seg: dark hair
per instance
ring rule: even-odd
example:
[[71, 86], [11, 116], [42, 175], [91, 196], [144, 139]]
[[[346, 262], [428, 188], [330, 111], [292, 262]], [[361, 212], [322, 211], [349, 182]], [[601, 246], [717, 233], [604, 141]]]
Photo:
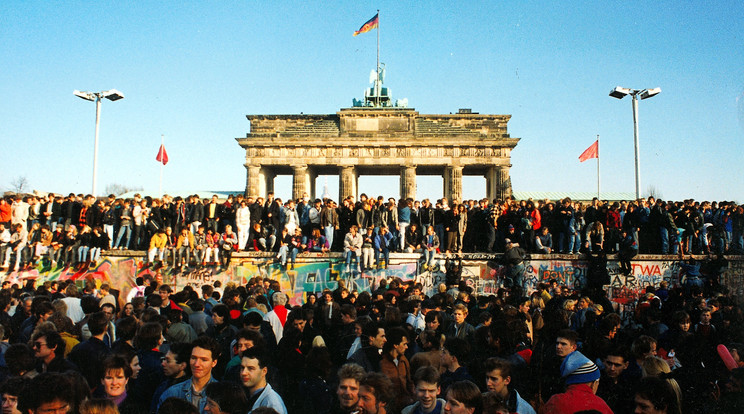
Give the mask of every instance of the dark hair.
[[253, 342], [254, 347], [262, 347], [265, 345], [265, 341], [262, 335], [259, 333], [250, 329], [245, 328], [238, 331], [235, 337], [236, 340], [243, 339], [248, 340]]
[[677, 414], [681, 413], [677, 398], [677, 395], [668, 381], [659, 378], [650, 376], [642, 378], [638, 384], [635, 395], [643, 399], [650, 401], [656, 410], [664, 410], [669, 414]]
[[73, 390], [71, 384], [63, 374], [47, 372], [34, 377], [29, 386], [19, 398], [18, 409], [23, 413], [27, 412], [30, 410], [35, 411], [43, 404], [50, 403], [56, 401], [62, 401], [72, 405], [74, 404], [73, 397]]
[[440, 325], [443, 323], [443, 319], [441, 313], [437, 311], [431, 311], [426, 313], [425, 318], [425, 322], [430, 323], [428, 322], [433, 322], [434, 318], [435, 320], [436, 318]]
[[189, 402], [179, 397], [170, 397], [163, 401], [163, 402], [158, 409], [157, 414], [200, 414], [200, 410]]
[[194, 346], [190, 343], [185, 343], [178, 342], [170, 344], [169, 350], [175, 357], [176, 363], [180, 364], [184, 362], [187, 366], [187, 369], [189, 369], [189, 364], [191, 353]]
[[201, 336], [192, 342], [192, 349], [198, 347], [210, 351], [213, 360], [217, 360], [220, 355], [220, 346], [218, 342], [214, 339], [210, 337], [206, 336]]
[[470, 345], [466, 340], [454, 337], [456, 338], [450, 338], [445, 341], [443, 348], [459, 361], [457, 362], [464, 366], [466, 359], [470, 351]]
[[10, 346], [5, 353], [5, 359], [10, 375], [16, 376], [34, 369], [36, 361], [35, 359], [33, 350], [27, 345], [22, 343], [17, 343]]
[[333, 364], [331, 360], [331, 355], [328, 349], [323, 346], [318, 347], [314, 347], [308, 352], [306, 360], [306, 372], [308, 376], [315, 375], [323, 379], [327, 379], [331, 371]]
[[413, 376], [413, 383], [417, 385], [420, 382], [424, 382], [430, 384], [439, 384], [440, 380], [440, 376], [439, 371], [435, 368], [431, 366], [422, 366], [416, 370]]
[[214, 382], [208, 384], [205, 391], [208, 398], [216, 402], [219, 407], [221, 412], [229, 414], [244, 414], [248, 401], [245, 394], [242, 389], [241, 385], [230, 381], [222, 381], [218, 383]]
[[567, 340], [574, 345], [577, 344], [579, 337], [577, 332], [570, 329], [563, 329], [559, 331], [558, 332], [556, 338], [562, 338]]
[[95, 297], [88, 295], [84, 295], [80, 300], [80, 304], [83, 311], [86, 315], [91, 314], [98, 311], [99, 307], [98, 301]]
[[260, 368], [264, 368], [268, 366], [269, 360], [267, 354], [263, 350], [256, 347], [246, 349], [241, 355], [241, 358], [257, 359]]
[[89, 318], [87, 324], [89, 329], [92, 336], [97, 336], [103, 334], [108, 326], [108, 318], [105, 313], [101, 312], [94, 312]]
[[36, 302], [35, 300], [32, 306], [33, 308], [33, 314], [37, 316], [41, 316], [46, 314], [55, 310], [54, 306], [51, 303], [46, 297], [37, 297], [43, 300]]
[[212, 309], [212, 313], [224, 318], [226, 323], [230, 318], [229, 317], [229, 309], [226, 305], [222, 304], [216, 304]]
[[115, 331], [117, 339], [125, 341], [130, 340], [134, 338], [136, 334], [138, 325], [137, 326], [137, 321], [134, 317], [128, 316], [130, 317], [125, 317], [116, 322], [116, 327]]
[[162, 326], [156, 322], [148, 322], [141, 326], [138, 330], [134, 340], [135, 347], [140, 350], [150, 350], [158, 346], [162, 336], [163, 330]]
[[618, 356], [623, 358], [624, 362], [629, 361], [629, 353], [626, 347], [618, 345], [619, 346], [614, 346], [607, 349], [601, 357], [605, 358], [609, 356]]
[[352, 319], [356, 319], [357, 315], [357, 313], [356, 309], [353, 305], [349, 304], [345, 304], [341, 306], [340, 310], [341, 314], [349, 316]]
[[631, 347], [631, 352], [635, 358], [640, 358], [647, 353], [651, 352], [651, 344], [657, 343], [656, 339], [652, 337], [645, 335], [641, 335], [632, 342]]
[[243, 316], [243, 325], [246, 326], [260, 326], [263, 320], [262, 315], [261, 317], [260, 313], [251, 311], [252, 312], [249, 312]]
[[379, 333], [379, 329], [382, 327], [375, 322], [373, 321], [362, 327], [362, 336], [363, 338], [368, 340], [369, 337], [376, 337]]
[[128, 361], [123, 357], [119, 355], [114, 355], [104, 359], [101, 372], [104, 378], [109, 371], [117, 371], [121, 370], [125, 377], [125, 378], [129, 379], [132, 375], [132, 370], [130, 365]]
[[383, 402], [388, 406], [393, 402], [395, 395], [392, 382], [388, 377], [383, 374], [376, 372], [369, 372], [364, 375], [360, 381], [360, 388], [365, 387], [371, 390], [374, 395], [377, 402]]
[[386, 338], [387, 340], [383, 348], [383, 352], [387, 353], [391, 351], [393, 347], [399, 344], [403, 341], [403, 338], [408, 338], [408, 334], [404, 328], [396, 327], [386, 331]]
[[25, 377], [19, 377], [15, 376], [9, 378], [4, 382], [0, 386], [0, 396], [3, 394], [8, 394], [12, 396], [18, 397], [23, 395], [24, 391], [30, 386], [31, 380]]
[[449, 386], [445, 394], [451, 394], [451, 397], [469, 408], [474, 408], [476, 413], [480, 413], [482, 406], [482, 394], [478, 387], [470, 381], [466, 380], [458, 381]]
[[493, 357], [487, 359], [484, 364], [484, 372], [488, 373], [495, 370], [499, 370], [500, 375], [503, 379], [511, 376], [511, 372], [512, 366], [510, 362], [506, 360], [497, 357]]

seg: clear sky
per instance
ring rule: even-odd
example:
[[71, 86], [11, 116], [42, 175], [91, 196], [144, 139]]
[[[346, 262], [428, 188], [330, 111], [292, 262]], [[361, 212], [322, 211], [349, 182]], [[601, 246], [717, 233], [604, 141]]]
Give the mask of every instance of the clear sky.
[[[404, 98], [421, 114], [451, 113], [465, 107], [484, 114], [512, 114], [508, 132], [521, 140], [512, 154], [511, 174], [514, 191], [595, 191], [596, 160], [580, 163], [577, 156], [600, 135], [602, 191], [634, 192], [633, 129], [631, 99], [616, 100], [607, 95], [617, 85], [637, 89], [662, 87], [662, 94], [639, 103], [642, 191], [645, 196], [651, 186], [665, 199], [693, 198], [744, 201], [742, 157], [744, 137], [744, 2], [727, 0], [706, 3], [670, 1], [547, 2], [527, 1], [287, 1], [283, 2], [26, 1], [0, 1], [0, 188], [9, 188], [11, 179], [25, 175], [32, 189], [59, 192], [91, 192], [95, 105], [71, 95], [73, 90], [101, 91], [113, 88], [122, 91], [126, 99], [102, 104], [97, 193], [112, 183], [157, 190], [160, 170], [155, 158], [163, 133], [170, 161], [164, 170], [163, 190], [244, 190], [245, 184], [244, 152], [233, 139], [249, 132], [245, 114], [328, 114], [350, 106], [353, 98], [361, 98], [375, 60], [376, 38], [374, 31], [353, 38], [351, 34], [380, 9], [381, 60], [387, 67], [386, 83], [395, 99]], [[359, 189], [373, 195], [398, 196], [398, 177], [361, 177]], [[418, 178], [418, 197], [441, 197], [441, 178]], [[466, 198], [485, 196], [485, 179], [465, 178]], [[290, 177], [279, 177], [275, 186], [279, 196], [291, 195]], [[332, 196], [337, 194], [337, 176], [327, 178]]]

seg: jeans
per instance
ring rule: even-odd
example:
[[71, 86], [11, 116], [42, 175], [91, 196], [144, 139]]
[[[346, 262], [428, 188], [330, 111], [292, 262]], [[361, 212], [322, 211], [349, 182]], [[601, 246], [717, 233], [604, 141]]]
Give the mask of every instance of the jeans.
[[405, 238], [406, 230], [410, 223], [406, 222], [400, 222], [399, 224], [400, 244], [400, 251], [403, 251], [405, 247]]
[[114, 241], [114, 225], [110, 224], [104, 224], [103, 227], [104, 232], [108, 235], [109, 245]]
[[433, 266], [436, 253], [436, 249], [430, 249], [432, 250], [424, 249], [423, 252], [424, 259], [424, 263], [429, 267]]
[[669, 233], [667, 228], [665, 227], [660, 227], [659, 231], [660, 235], [660, 239], [661, 249], [660, 254], [668, 254], [669, 250]]
[[78, 262], [83, 262], [87, 260], [88, 250], [89, 252], [90, 247], [88, 246], [80, 246], [78, 249]]
[[144, 237], [144, 226], [142, 225], [135, 225], [134, 228], [133, 235], [133, 239], [132, 248], [136, 250], [140, 250], [141, 247], [143, 242]]
[[118, 248], [120, 246], [122, 238], [123, 238], [124, 234], [126, 234], [127, 243], [123, 246], [127, 249], [129, 248], [129, 245], [131, 241], [131, 225], [124, 225], [120, 227], [116, 242], [114, 246], [114, 248]]
[[387, 248], [383, 248], [377, 252], [377, 267], [381, 267], [382, 260], [384, 260], [385, 266], [386, 269], [389, 265], [389, 258], [390, 250]]
[[581, 245], [581, 241], [580, 237], [578, 233], [574, 233], [576, 234], [568, 234], [568, 249], [567, 253], [579, 254], [578, 253]]
[[350, 265], [353, 257], [357, 262], [357, 268], [361, 267], [360, 266], [360, 262], [359, 253], [355, 251], [348, 250], [345, 254], [345, 262], [347, 269]]
[[329, 247], [332, 248], [333, 244], [334, 236], [334, 226], [325, 226], [324, 229], [325, 237], [328, 242]]
[[180, 266], [184, 258], [185, 258], [185, 264], [188, 266], [190, 259], [191, 250], [190, 247], [186, 246], [182, 246], [177, 250], [175, 255], [174, 264]]

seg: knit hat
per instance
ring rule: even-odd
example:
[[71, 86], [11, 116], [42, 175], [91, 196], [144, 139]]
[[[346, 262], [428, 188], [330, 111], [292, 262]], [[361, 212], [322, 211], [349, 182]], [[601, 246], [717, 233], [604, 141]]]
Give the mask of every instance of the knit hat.
[[560, 367], [561, 375], [565, 379], [566, 385], [588, 383], [590, 383], [600, 378], [600, 373], [598, 367], [580, 352], [574, 351], [565, 357]]

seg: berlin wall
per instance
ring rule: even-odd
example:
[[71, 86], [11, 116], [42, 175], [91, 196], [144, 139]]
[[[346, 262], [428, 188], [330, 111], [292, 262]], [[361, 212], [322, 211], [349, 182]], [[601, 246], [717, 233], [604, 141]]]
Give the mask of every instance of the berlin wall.
[[[348, 290], [369, 291], [376, 289], [381, 279], [399, 278], [404, 281], [415, 281], [423, 284], [425, 293], [431, 294], [444, 279], [444, 257], [439, 258], [434, 271], [421, 271], [419, 254], [391, 254], [390, 268], [361, 273], [345, 271], [345, 264], [339, 252], [328, 255], [314, 253], [299, 255], [294, 269], [283, 270], [272, 255], [263, 253], [236, 253], [229, 267], [224, 269], [209, 267], [179, 272], [167, 266], [155, 270], [145, 265], [142, 252], [117, 252], [104, 257], [96, 266], [83, 271], [37, 268], [5, 275], [5, 279], [13, 283], [24, 283], [29, 279], [43, 281], [74, 280], [82, 285], [87, 279], [98, 283], [109, 282], [124, 297], [134, 284], [137, 277], [171, 284], [176, 290], [188, 285], [198, 289], [201, 285], [219, 280], [224, 285], [230, 282], [244, 284], [250, 279], [257, 276], [278, 280], [283, 291], [289, 295], [291, 304], [303, 304], [307, 293], [320, 292], [326, 289], [335, 289], [339, 280], [345, 280]], [[639, 256], [640, 260], [632, 261], [633, 272], [629, 276], [621, 275], [617, 261], [609, 260], [607, 264], [612, 283], [606, 288], [610, 299], [621, 304], [635, 300], [647, 286], [658, 286], [661, 281], [667, 281], [672, 286], [679, 284], [682, 274], [679, 260], [672, 256]], [[576, 256], [533, 255], [525, 263], [527, 284], [532, 287], [541, 282], [557, 279], [559, 283], [578, 288], [585, 286], [588, 262]], [[505, 270], [499, 255], [477, 254], [465, 254], [462, 261], [463, 267], [462, 278], [479, 294], [493, 294], [501, 287]], [[735, 297], [744, 298], [744, 256], [729, 256], [727, 267], [721, 277], [721, 284], [728, 287]]]

